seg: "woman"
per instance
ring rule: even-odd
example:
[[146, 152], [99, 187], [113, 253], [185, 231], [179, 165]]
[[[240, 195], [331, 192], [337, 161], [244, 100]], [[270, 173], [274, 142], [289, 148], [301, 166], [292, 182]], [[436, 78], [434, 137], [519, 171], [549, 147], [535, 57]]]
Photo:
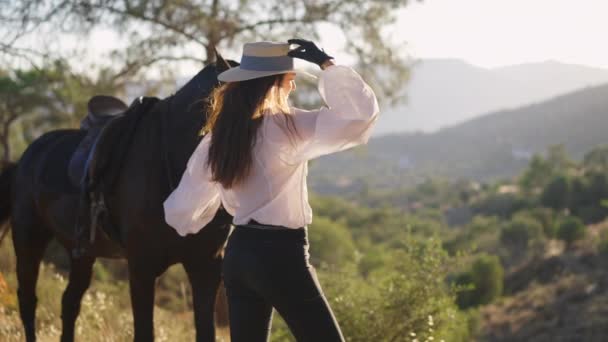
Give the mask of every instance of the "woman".
[[[285, 43], [262, 42], [245, 44], [240, 67], [228, 70], [217, 77], [225, 83], [212, 94], [208, 121], [203, 130], [206, 134], [192, 155], [178, 187], [164, 203], [166, 221], [181, 235], [197, 232], [210, 222], [221, 205], [233, 216], [234, 228], [225, 250], [223, 273], [228, 300], [231, 337], [232, 342], [267, 341], [270, 333], [273, 307], [279, 312], [298, 341], [343, 341], [343, 336], [319, 284], [314, 268], [309, 264], [307, 227], [312, 221], [312, 211], [309, 205], [306, 181], [307, 161], [316, 157], [366, 143], [379, 110], [376, 98], [370, 87], [349, 67], [334, 65], [332, 58], [310, 41], [293, 39]], [[327, 107], [311, 111], [288, 107], [287, 97], [295, 88], [293, 58], [299, 58], [319, 65], [322, 70], [318, 87]], [[290, 44], [300, 45], [290, 51]]]

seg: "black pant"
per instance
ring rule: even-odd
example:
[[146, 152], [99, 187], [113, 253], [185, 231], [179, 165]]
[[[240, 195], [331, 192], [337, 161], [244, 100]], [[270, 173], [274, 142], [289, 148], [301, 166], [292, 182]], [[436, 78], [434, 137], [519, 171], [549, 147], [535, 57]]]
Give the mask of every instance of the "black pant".
[[228, 298], [231, 342], [267, 342], [270, 334], [273, 307], [279, 312], [298, 341], [330, 342], [335, 341], [344, 341], [342, 334], [319, 284], [314, 267], [309, 262], [307, 228], [291, 229], [262, 229], [243, 226], [236, 226], [230, 237], [226, 248], [223, 266], [223, 276]]

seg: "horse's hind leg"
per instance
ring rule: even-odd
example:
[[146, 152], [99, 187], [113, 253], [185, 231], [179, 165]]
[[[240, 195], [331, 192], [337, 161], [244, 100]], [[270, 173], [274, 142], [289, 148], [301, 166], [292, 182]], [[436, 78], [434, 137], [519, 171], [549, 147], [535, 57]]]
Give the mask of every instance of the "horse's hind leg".
[[74, 341], [74, 330], [76, 320], [80, 311], [81, 299], [91, 282], [92, 268], [96, 258], [85, 256], [77, 259], [71, 258], [71, 266], [68, 284], [62, 298], [62, 312], [61, 316], [63, 325], [61, 338], [61, 342]]
[[219, 256], [205, 260], [189, 260], [183, 265], [189, 278], [192, 287], [194, 316], [196, 331], [196, 342], [211, 342], [215, 341], [215, 330], [214, 317], [216, 296], [220, 285], [222, 257]]
[[30, 342], [36, 340], [36, 333], [35, 314], [37, 302], [36, 292], [36, 288], [39, 272], [39, 267], [46, 248], [51, 238], [50, 233], [35, 226], [19, 224], [13, 221], [13, 243], [16, 255], [17, 263], [18, 295], [20, 315], [25, 331], [26, 341]]

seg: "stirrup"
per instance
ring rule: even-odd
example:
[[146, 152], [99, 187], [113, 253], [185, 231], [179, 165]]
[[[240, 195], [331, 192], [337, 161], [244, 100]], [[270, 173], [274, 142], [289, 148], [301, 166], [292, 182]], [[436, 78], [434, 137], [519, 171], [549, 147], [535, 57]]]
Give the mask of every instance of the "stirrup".
[[87, 248], [81, 245], [82, 244], [78, 244], [71, 250], [71, 254], [73, 258], [77, 259], [87, 254]]
[[83, 224], [82, 226], [79, 221], [76, 226], [76, 230], [75, 245], [71, 250], [71, 254], [73, 258], [79, 258], [87, 254], [87, 250], [91, 247], [87, 240], [82, 236], [85, 234]]
[[91, 224], [89, 234], [89, 240], [91, 244], [94, 242], [96, 236], [96, 232], [99, 225], [99, 221], [102, 215], [106, 213], [107, 209], [105, 204], [104, 197], [101, 192], [99, 198], [95, 196], [96, 194], [92, 192], [90, 195], [91, 211], [90, 210]]

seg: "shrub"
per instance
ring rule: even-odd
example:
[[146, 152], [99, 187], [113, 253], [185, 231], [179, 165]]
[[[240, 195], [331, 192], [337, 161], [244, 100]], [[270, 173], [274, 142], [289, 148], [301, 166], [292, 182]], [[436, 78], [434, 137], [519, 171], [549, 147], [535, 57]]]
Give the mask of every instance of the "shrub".
[[401, 341], [414, 339], [410, 333], [415, 333], [418, 340], [422, 341], [433, 336], [435, 341], [470, 341], [466, 316], [457, 309], [454, 302], [453, 293], [444, 281], [453, 262], [442, 249], [437, 239], [428, 239], [424, 241], [408, 240], [407, 249], [386, 251], [392, 267], [383, 272], [372, 273], [369, 280], [361, 277], [355, 268], [345, 267], [336, 272], [319, 271], [322, 285], [333, 310], [347, 340], [355, 342], [360, 341]]
[[455, 278], [455, 283], [462, 286], [472, 285], [472, 289], [464, 290], [458, 293], [457, 302], [460, 308], [467, 308], [487, 304], [502, 295], [504, 283], [504, 270], [497, 256], [481, 255], [473, 264], [470, 270], [462, 273]]
[[388, 260], [386, 251], [380, 247], [375, 247], [377, 248], [372, 248], [365, 253], [361, 259], [358, 264], [358, 269], [360, 273], [363, 277], [367, 277], [373, 270], [379, 269], [386, 265]]
[[478, 202], [472, 207], [475, 214], [487, 216], [497, 216], [503, 218], [507, 218], [517, 211], [530, 206], [529, 200], [521, 197], [517, 194], [510, 193], [498, 194], [498, 193], [487, 196]]
[[520, 216], [515, 217], [509, 222], [505, 224], [501, 231], [500, 240], [506, 247], [512, 251], [519, 251], [526, 250], [532, 242], [542, 240], [543, 234], [543, 226], [535, 219], [528, 216]]
[[310, 249], [311, 261], [316, 267], [323, 262], [332, 265], [341, 266], [347, 263], [355, 261], [355, 246], [349, 230], [343, 225], [337, 222], [334, 222], [325, 217], [317, 216], [314, 221], [309, 230]]
[[604, 235], [600, 241], [598, 243], [598, 254], [603, 258], [608, 260], [608, 237], [605, 233]]
[[573, 216], [568, 216], [563, 219], [560, 223], [557, 230], [557, 238], [561, 239], [566, 243], [567, 247], [571, 247], [574, 242], [581, 239], [585, 237], [586, 231], [586, 227], [582, 221], [578, 218]]
[[528, 215], [533, 218], [542, 225], [543, 232], [546, 237], [551, 238], [555, 237], [556, 232], [555, 223], [555, 212], [550, 208], [541, 207], [537, 207], [524, 212], [523, 211], [522, 215]]
[[567, 176], [563, 175], [558, 175], [551, 180], [544, 189], [541, 195], [541, 202], [544, 206], [552, 208], [556, 210], [560, 210], [568, 207], [570, 201], [571, 191], [571, 181]]

